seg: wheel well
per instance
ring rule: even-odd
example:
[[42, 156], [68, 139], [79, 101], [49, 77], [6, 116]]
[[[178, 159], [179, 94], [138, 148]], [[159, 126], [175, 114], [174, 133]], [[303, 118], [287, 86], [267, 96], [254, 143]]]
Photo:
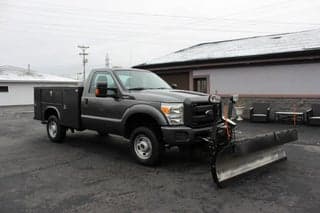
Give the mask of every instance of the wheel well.
[[147, 114], [141, 113], [136, 113], [138, 114], [131, 115], [127, 120], [125, 126], [125, 132], [124, 136], [127, 138], [129, 138], [132, 131], [136, 128], [140, 126], [143, 126], [148, 127], [155, 131], [155, 132], [157, 135], [157, 136], [161, 137], [161, 131], [160, 126], [156, 120], [151, 116]]
[[58, 114], [56, 110], [52, 108], [49, 108], [45, 110], [44, 116], [44, 120], [48, 120], [48, 119], [51, 115], [55, 115], [58, 119]]

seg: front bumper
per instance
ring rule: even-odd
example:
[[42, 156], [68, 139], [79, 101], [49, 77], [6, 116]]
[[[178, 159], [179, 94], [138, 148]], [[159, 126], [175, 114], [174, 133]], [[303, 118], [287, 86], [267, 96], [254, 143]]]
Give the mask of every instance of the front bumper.
[[164, 142], [167, 144], [172, 145], [181, 145], [199, 141], [200, 137], [208, 137], [210, 133], [212, 127], [208, 127], [193, 129], [189, 127], [183, 126], [173, 127], [175, 126], [163, 126], [161, 128]]

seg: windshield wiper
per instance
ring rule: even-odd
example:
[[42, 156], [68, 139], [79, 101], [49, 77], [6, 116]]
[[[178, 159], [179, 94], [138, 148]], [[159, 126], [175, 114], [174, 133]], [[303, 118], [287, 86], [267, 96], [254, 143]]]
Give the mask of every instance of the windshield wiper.
[[140, 87], [136, 87], [134, 88], [130, 88], [127, 90], [144, 90], [149, 88]]
[[152, 90], [161, 89], [170, 89], [165, 87], [164, 87], [160, 87], [158, 88], [146, 88], [151, 90], [152, 89]]
[[137, 88], [130, 88], [127, 90], [147, 90], [162, 89], [170, 89], [165, 87], [153, 88], [139, 87], [135, 87]]

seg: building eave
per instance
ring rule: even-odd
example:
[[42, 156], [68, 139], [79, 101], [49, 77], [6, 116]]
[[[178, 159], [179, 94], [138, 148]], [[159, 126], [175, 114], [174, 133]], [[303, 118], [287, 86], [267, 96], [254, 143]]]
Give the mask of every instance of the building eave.
[[153, 71], [162, 70], [176, 69], [195, 68], [199, 68], [217, 66], [221, 67], [226, 66], [234, 65], [253, 64], [266, 63], [283, 62], [294, 61], [311, 60], [320, 59], [320, 49], [316, 49], [312, 50], [307, 50], [294, 52], [276, 53], [260, 55], [243, 56], [239, 57], [222, 58], [212, 59], [183, 61], [166, 63], [156, 64], [142, 64], [134, 66], [134, 68], [149, 69]]

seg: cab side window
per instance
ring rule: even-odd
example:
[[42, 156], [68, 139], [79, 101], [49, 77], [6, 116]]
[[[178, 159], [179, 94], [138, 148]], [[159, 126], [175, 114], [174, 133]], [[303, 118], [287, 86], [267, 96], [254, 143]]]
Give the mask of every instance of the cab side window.
[[[114, 80], [110, 73], [106, 72], [96, 72], [93, 76], [91, 81], [90, 84], [89, 93], [95, 93], [96, 86], [98, 82], [103, 82], [103, 83], [107, 82], [108, 86], [108, 88], [115, 89], [116, 87], [115, 81]], [[110, 90], [109, 93], [113, 93], [115, 91]]]

